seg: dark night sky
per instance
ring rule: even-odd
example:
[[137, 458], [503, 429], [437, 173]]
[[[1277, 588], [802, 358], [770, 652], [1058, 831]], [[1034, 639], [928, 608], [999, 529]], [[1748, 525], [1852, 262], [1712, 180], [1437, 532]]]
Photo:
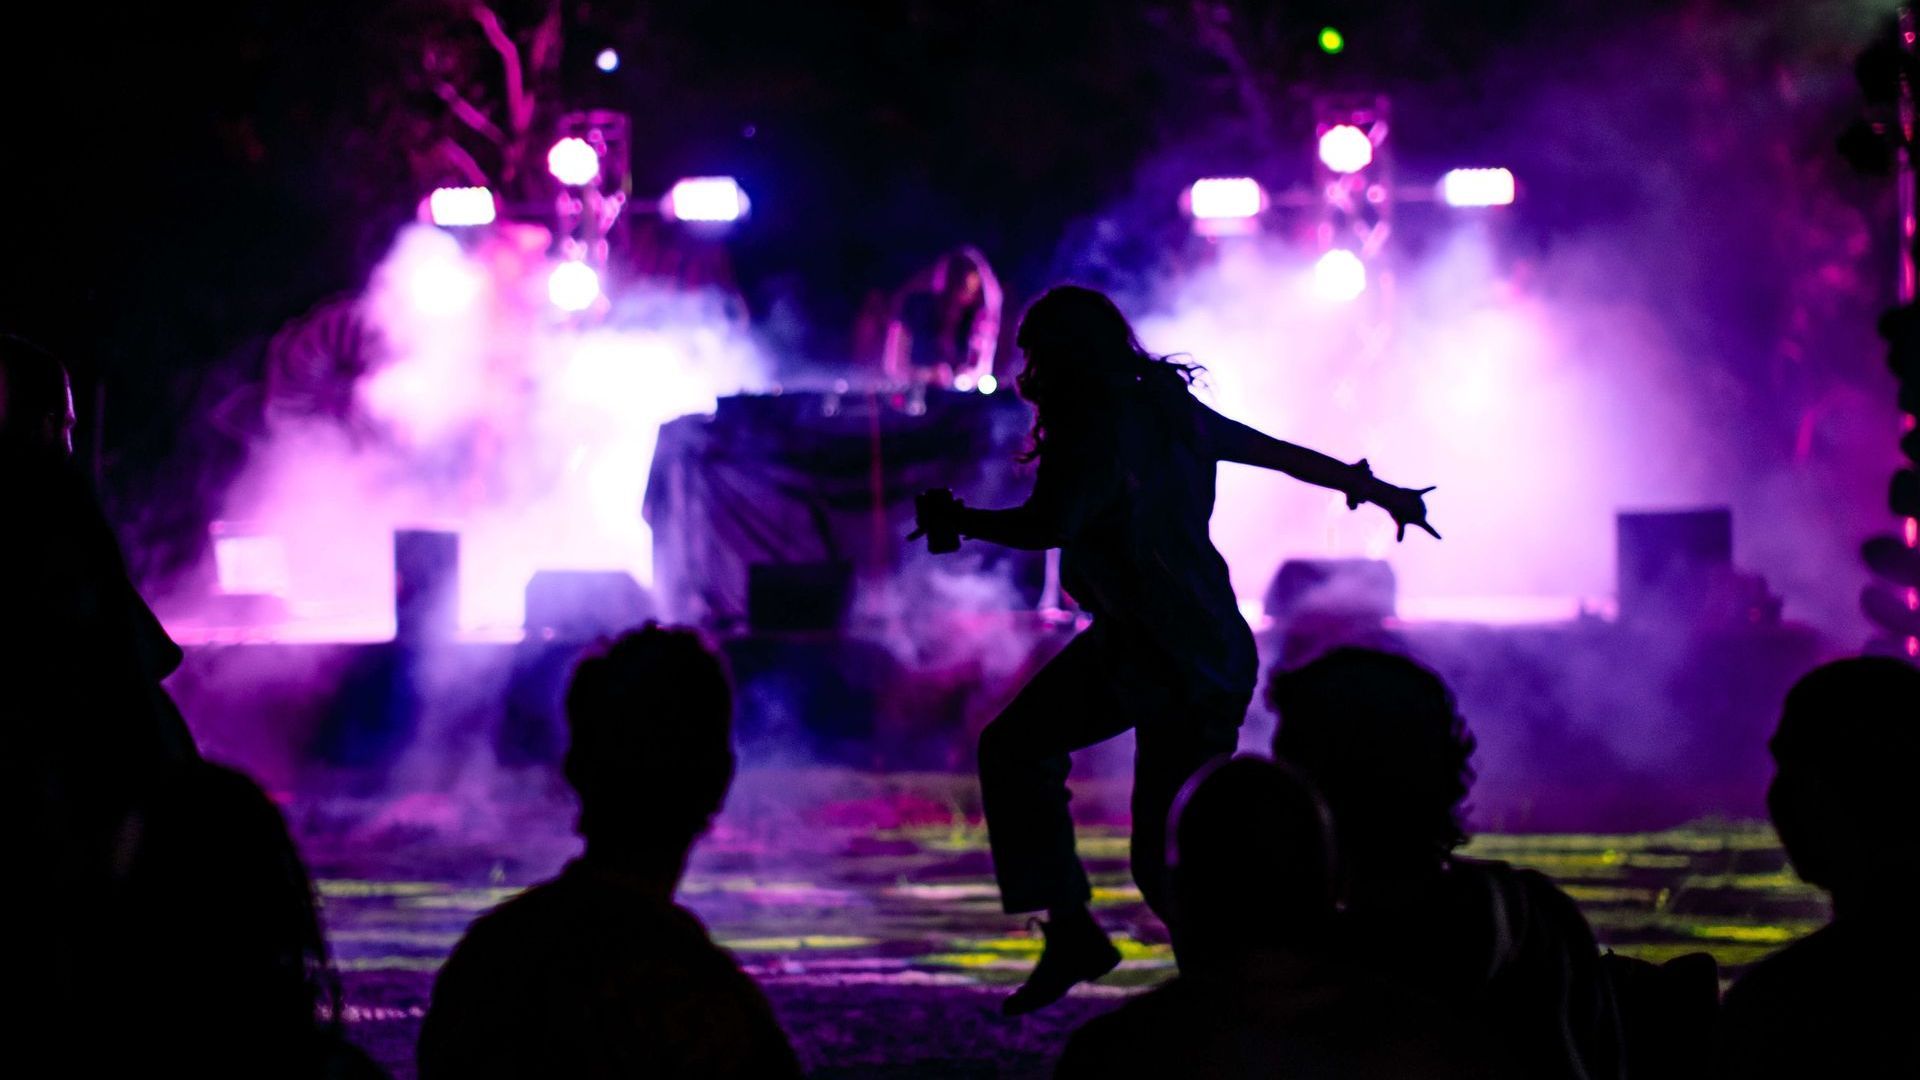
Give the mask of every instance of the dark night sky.
[[[1374, 14], [1323, 14], [1349, 5], [1286, 4], [1287, 16], [1254, 15], [1266, 6], [987, 0], [970, 4], [572, 4], [560, 96], [580, 104], [617, 104], [634, 114], [636, 188], [658, 190], [685, 172], [736, 172], [756, 195], [756, 221], [734, 244], [743, 278], [757, 301], [791, 289], [823, 327], [840, 323], [865, 286], [893, 284], [933, 252], [962, 239], [981, 244], [1017, 284], [1042, 280], [1057, 269], [1059, 239], [1072, 221], [1127, 194], [1135, 168], [1150, 151], [1183, 141], [1220, 168], [1286, 170], [1274, 149], [1298, 143], [1298, 84], [1412, 82], [1458, 90], [1507, 44], [1535, 33], [1541, 5], [1509, 1], [1447, 4], [1447, 19], [1410, 17], [1432, 5], [1356, 5]], [[331, 2], [128, 6], [110, 17], [90, 12], [39, 32], [15, 94], [33, 107], [8, 113], [17, 154], [10, 176], [9, 247], [21, 264], [58, 268], [8, 296], [0, 318], [114, 367], [152, 346], [151, 303], [178, 334], [259, 332], [359, 278], [418, 193], [395, 147], [378, 145], [370, 110], [390, 95], [421, 22], [448, 21], [449, 3]], [[1196, 11], [1232, 8], [1228, 32], [1270, 104], [1274, 133], [1250, 133], [1240, 84], [1196, 30]], [[1486, 122], [1469, 108], [1433, 102], [1446, 131], [1408, 129], [1399, 152], [1414, 162], [1436, 141], [1458, 154]], [[1318, 55], [1313, 33], [1330, 19], [1346, 28], [1352, 47], [1339, 58]], [[619, 45], [626, 62], [612, 78], [590, 67], [601, 43]], [[499, 2], [508, 25], [530, 25], [541, 4]]]

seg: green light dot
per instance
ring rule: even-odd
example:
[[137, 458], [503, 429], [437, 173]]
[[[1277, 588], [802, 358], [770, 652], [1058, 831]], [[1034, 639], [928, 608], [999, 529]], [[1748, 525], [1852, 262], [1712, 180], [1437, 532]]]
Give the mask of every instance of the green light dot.
[[1321, 29], [1318, 38], [1319, 47], [1327, 54], [1338, 54], [1344, 50], [1344, 36], [1334, 27], [1329, 26]]

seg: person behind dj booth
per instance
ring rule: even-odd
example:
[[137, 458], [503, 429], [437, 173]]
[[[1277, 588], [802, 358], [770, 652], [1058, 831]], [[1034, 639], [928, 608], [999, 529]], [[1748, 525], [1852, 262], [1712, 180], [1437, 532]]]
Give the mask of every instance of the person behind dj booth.
[[935, 550], [951, 550], [962, 536], [1022, 549], [1062, 548], [1062, 583], [1093, 617], [1091, 625], [1042, 668], [979, 738], [979, 767], [992, 856], [1005, 912], [1047, 912], [1044, 952], [1029, 979], [1002, 1006], [1012, 1016], [1057, 1002], [1076, 983], [1099, 978], [1118, 964], [1119, 954], [1088, 910], [1091, 887], [1076, 853], [1066, 785], [1071, 753], [1134, 728], [1137, 738], [1131, 850], [1133, 875], [1151, 909], [1165, 919], [1164, 834], [1168, 808], [1183, 783], [1208, 759], [1232, 751], [1256, 682], [1256, 643], [1237, 606], [1225, 563], [1208, 538], [1217, 462], [1232, 461], [1273, 469], [1346, 495], [1350, 508], [1369, 501], [1385, 508], [1399, 526], [1428, 530], [1422, 490], [1402, 489], [1375, 479], [1364, 461], [1351, 465], [1268, 436], [1211, 411], [1188, 392], [1198, 368], [1147, 353], [1113, 300], [1091, 289], [1060, 285], [1031, 305], [1016, 336], [1027, 360], [1016, 386], [1036, 410], [1029, 459], [1039, 462], [1032, 496], [1019, 508], [969, 509], [942, 491], [919, 498], [917, 528]]
[[886, 377], [894, 383], [969, 389], [992, 370], [999, 332], [1003, 292], [985, 256], [976, 247], [964, 246], [943, 255], [903, 287], [895, 299], [893, 315], [886, 327], [881, 360]]

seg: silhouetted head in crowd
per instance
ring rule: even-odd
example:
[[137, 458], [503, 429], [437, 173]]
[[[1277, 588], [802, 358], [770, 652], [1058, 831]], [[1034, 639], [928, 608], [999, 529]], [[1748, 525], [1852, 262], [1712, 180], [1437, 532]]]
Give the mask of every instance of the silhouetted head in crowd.
[[1790, 859], [1801, 878], [1832, 893], [1837, 914], [1873, 904], [1890, 895], [1905, 899], [1920, 870], [1910, 855], [1920, 816], [1913, 798], [1916, 770], [1920, 768], [1920, 671], [1897, 659], [1874, 657], [1842, 660], [1822, 666], [1801, 679], [1787, 695], [1778, 729], [1770, 743], [1777, 771], [1768, 793], [1769, 810]]
[[116, 843], [112, 880], [112, 963], [132, 1037], [128, 1054], [186, 1061], [207, 1076], [245, 1065], [257, 1075], [294, 1075], [315, 1052], [316, 1039], [338, 1029], [340, 998], [309, 879], [279, 809], [251, 779], [228, 768], [197, 762], [169, 768], [153, 781], [126, 819]]
[[1032, 455], [1044, 452], [1050, 437], [1084, 411], [1095, 410], [1119, 387], [1138, 383], [1183, 393], [1198, 368], [1148, 353], [1115, 303], [1105, 294], [1079, 286], [1061, 285], [1048, 290], [1026, 310], [1015, 340], [1025, 355], [1025, 366], [1015, 380], [1019, 393], [1036, 408]]
[[571, 736], [563, 771], [582, 802], [579, 826], [590, 858], [631, 861], [677, 874], [691, 845], [719, 811], [734, 774], [735, 760], [731, 737], [732, 693], [722, 661], [694, 631], [650, 625], [621, 636], [606, 650], [579, 663], [565, 701]]
[[1332, 811], [1343, 860], [1357, 877], [1390, 876], [1436, 868], [1466, 839], [1462, 806], [1473, 776], [1469, 762], [1475, 743], [1459, 715], [1454, 696], [1437, 674], [1406, 658], [1367, 649], [1339, 648], [1295, 670], [1275, 674], [1270, 681], [1269, 701], [1280, 717], [1273, 745], [1275, 756], [1296, 766], [1314, 782]]
[[1310, 946], [1322, 938], [1336, 907], [1335, 845], [1330, 814], [1310, 781], [1286, 763], [1243, 756], [1217, 759], [1193, 775], [1176, 800], [1170, 816], [1168, 858], [1176, 950], [1182, 971], [1190, 973], [1253, 951]]
[[21, 338], [0, 334], [0, 445], [40, 452], [54, 451], [70, 456], [75, 418], [69, 379], [65, 367], [53, 355]]

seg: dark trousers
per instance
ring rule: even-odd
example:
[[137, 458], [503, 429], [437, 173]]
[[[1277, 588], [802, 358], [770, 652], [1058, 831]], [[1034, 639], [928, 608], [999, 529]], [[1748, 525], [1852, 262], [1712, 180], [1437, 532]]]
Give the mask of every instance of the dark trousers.
[[1005, 911], [1017, 913], [1088, 903], [1091, 887], [1076, 852], [1067, 785], [1071, 752], [1102, 742], [1131, 728], [1136, 731], [1135, 780], [1131, 803], [1132, 831], [1130, 852], [1133, 876], [1151, 910], [1166, 919], [1165, 845], [1168, 810], [1184, 782], [1210, 758], [1233, 752], [1251, 695], [1193, 692], [1173, 662], [1150, 647], [1106, 631], [1097, 622], [1049, 661], [980, 736], [978, 761], [991, 851]]

